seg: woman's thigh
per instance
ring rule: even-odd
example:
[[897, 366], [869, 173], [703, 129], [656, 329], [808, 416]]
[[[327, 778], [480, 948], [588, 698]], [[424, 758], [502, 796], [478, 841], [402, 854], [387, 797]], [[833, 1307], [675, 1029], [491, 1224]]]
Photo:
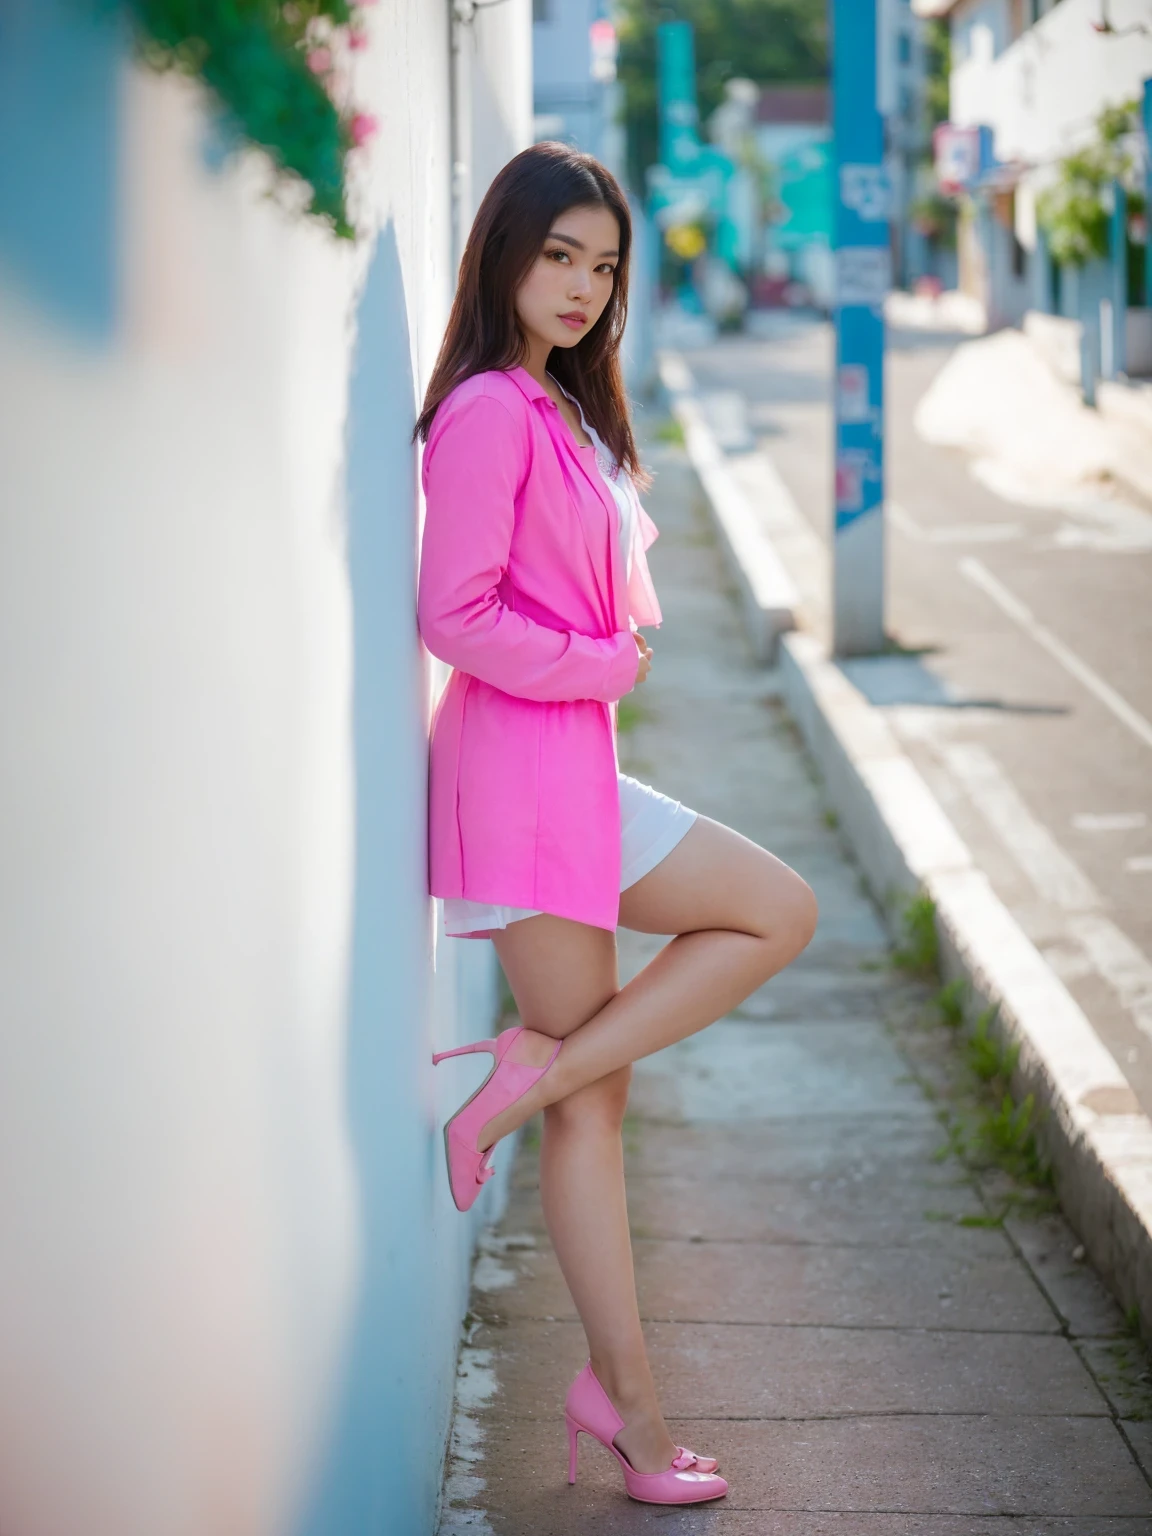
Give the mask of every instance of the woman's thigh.
[[779, 859], [727, 827], [700, 815], [683, 839], [657, 867], [621, 894], [620, 925], [638, 932], [673, 935], [717, 929], [768, 937], [782, 926], [814, 928], [816, 912], [815, 898], [804, 880]]
[[517, 921], [493, 935], [493, 942], [514, 997], [522, 1024], [531, 1029], [560, 1039], [589, 1020], [619, 991], [615, 936], [606, 930], [544, 914]]

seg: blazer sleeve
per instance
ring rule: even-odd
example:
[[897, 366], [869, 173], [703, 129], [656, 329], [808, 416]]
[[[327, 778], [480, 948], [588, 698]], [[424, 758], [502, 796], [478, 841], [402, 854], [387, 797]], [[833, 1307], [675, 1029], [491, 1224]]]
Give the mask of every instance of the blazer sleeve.
[[435, 423], [424, 457], [425, 517], [418, 594], [419, 628], [426, 647], [437, 657], [511, 695], [542, 702], [590, 699], [613, 703], [633, 688], [639, 666], [639, 652], [629, 630], [604, 639], [541, 625], [508, 607], [497, 593], [507, 565], [514, 523], [514, 502], [526, 459], [526, 431], [502, 402], [490, 396], [475, 395], [463, 402], [445, 402], [446, 420]]

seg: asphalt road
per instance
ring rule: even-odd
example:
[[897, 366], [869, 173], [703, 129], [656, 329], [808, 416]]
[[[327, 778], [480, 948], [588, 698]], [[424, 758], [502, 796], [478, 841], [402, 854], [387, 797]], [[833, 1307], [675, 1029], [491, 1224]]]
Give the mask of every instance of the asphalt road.
[[[1152, 1110], [1152, 512], [1126, 499], [1031, 507], [1003, 500], [974, 477], [968, 456], [922, 443], [913, 428], [913, 409], [960, 339], [898, 332], [891, 337], [887, 377], [889, 634], [907, 654], [903, 666], [856, 666], [853, 677], [881, 706], [1006, 904], [1076, 997], [1129, 1077], [1146, 1110]], [[763, 339], [731, 337], [688, 356], [703, 396], [738, 392], [757, 453], [770, 456], [805, 517], [826, 547], [831, 495], [829, 376], [832, 337], [828, 325], [787, 317]]]

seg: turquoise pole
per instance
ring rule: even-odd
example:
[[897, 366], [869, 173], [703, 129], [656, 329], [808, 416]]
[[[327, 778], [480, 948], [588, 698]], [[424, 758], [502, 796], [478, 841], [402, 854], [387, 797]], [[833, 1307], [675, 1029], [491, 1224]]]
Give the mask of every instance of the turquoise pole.
[[1126, 372], [1126, 318], [1128, 283], [1127, 242], [1127, 195], [1124, 186], [1118, 181], [1113, 184], [1113, 204], [1110, 222], [1110, 246], [1112, 293], [1112, 371], [1113, 377]]

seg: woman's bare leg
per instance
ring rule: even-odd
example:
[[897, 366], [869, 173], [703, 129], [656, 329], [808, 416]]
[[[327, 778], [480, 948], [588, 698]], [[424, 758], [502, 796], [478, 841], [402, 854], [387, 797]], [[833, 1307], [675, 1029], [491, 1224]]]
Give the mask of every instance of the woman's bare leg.
[[[497, 948], [527, 1031], [513, 1049], [518, 1059], [543, 1064], [559, 1036], [567, 1045], [541, 1084], [580, 1046], [577, 1069], [542, 1100], [545, 1126], [541, 1155], [541, 1195], [548, 1232], [586, 1332], [593, 1369], [626, 1423], [616, 1443], [637, 1470], [655, 1472], [667, 1468], [676, 1450], [662, 1418], [645, 1351], [638, 1309], [625, 1201], [621, 1133], [631, 1062], [721, 1017], [804, 947], [814, 924], [814, 899], [800, 878], [747, 840], [701, 818], [671, 856], [622, 897], [621, 922], [640, 931], [679, 934], [640, 976], [619, 992], [612, 934], [548, 916], [518, 922], [496, 937]], [[505, 1130], [499, 1117], [485, 1130], [494, 1140], [530, 1116], [522, 1113]], [[737, 915], [744, 929], [723, 927]]]
[[[806, 883], [788, 866], [732, 830], [701, 816], [678, 846], [651, 873], [621, 894], [620, 925], [642, 932], [676, 935], [645, 969], [580, 1027], [565, 1032], [565, 1046], [553, 1066], [527, 1094], [485, 1126], [477, 1142], [481, 1149], [511, 1132], [534, 1114], [599, 1079], [701, 1029], [727, 1013], [803, 951], [816, 927], [816, 900]], [[536, 918], [514, 924], [499, 935], [497, 949], [515, 993], [510, 965], [535, 996], [556, 997], [566, 983], [556, 972], [550, 946], [540, 943], [535, 925], [560, 923], [560, 918]], [[544, 1064], [557, 1032], [543, 1026], [553, 1041], [525, 1037], [519, 1059]]]
[[[546, 1226], [587, 1337], [593, 1369], [627, 1425], [617, 1438], [619, 1447], [639, 1471], [663, 1471], [677, 1452], [662, 1419], [647, 1359], [637, 1303], [625, 1194], [621, 1134], [631, 1068], [623, 1067], [545, 1109], [540, 1164], [541, 1198]], [[556, 1036], [567, 1036], [599, 1011], [618, 989], [614, 936], [604, 931], [548, 916], [515, 924], [522, 931], [511, 946], [503, 933], [495, 939], [523, 1023], [547, 1041], [549, 1054]]]

